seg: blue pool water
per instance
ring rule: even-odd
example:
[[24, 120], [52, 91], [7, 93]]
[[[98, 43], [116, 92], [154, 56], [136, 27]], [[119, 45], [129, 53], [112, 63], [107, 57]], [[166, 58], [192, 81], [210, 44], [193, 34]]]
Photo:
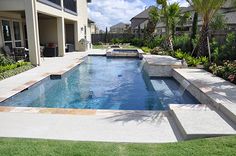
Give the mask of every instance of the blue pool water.
[[73, 70], [68, 73], [59, 80], [51, 80], [48, 78], [42, 82], [15, 96], [1, 103], [0, 105], [4, 106], [27, 107], [67, 108], [94, 109], [132, 110], [163, 110], [167, 109], [168, 104], [176, 104], [174, 103], [183, 104], [185, 103], [190, 104], [199, 103], [193, 96], [186, 91], [172, 78], [159, 78], [150, 80], [148, 76], [142, 70], [142, 61], [137, 59], [109, 59], [105, 57], [91, 57], [86, 58], [86, 61]]

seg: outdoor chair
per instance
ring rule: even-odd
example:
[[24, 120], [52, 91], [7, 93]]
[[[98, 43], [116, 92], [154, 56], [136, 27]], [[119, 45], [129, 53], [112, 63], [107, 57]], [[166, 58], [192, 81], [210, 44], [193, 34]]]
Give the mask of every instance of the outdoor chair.
[[12, 48], [14, 49], [15, 61], [24, 60], [25, 61], [29, 61], [29, 50], [24, 47], [14, 47], [16, 48]]
[[4, 55], [12, 58], [15, 60], [14, 50], [13, 52], [8, 46], [6, 46], [2, 47], [2, 48]]
[[24, 47], [16, 47], [11, 50], [8, 46], [4, 46], [2, 49], [4, 53], [4, 55], [9, 57], [16, 61], [16, 62], [20, 60], [29, 61], [29, 51]]
[[57, 44], [53, 43], [48, 43], [50, 44], [47, 44], [43, 52], [43, 56], [46, 57], [57, 57], [58, 55], [58, 48]]

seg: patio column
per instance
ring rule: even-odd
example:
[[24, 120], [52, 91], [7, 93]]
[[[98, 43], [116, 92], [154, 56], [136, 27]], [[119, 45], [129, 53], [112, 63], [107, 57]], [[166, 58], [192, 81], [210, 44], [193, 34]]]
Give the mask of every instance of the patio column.
[[62, 17], [58, 17], [57, 20], [57, 26], [58, 42], [58, 52], [60, 57], [63, 57], [65, 54], [65, 25], [64, 18]]
[[40, 47], [39, 38], [38, 21], [38, 17], [35, 4], [36, 1], [33, 1], [25, 0], [25, 10], [27, 33], [28, 40], [29, 52], [29, 57], [32, 64], [37, 66], [40, 65]]

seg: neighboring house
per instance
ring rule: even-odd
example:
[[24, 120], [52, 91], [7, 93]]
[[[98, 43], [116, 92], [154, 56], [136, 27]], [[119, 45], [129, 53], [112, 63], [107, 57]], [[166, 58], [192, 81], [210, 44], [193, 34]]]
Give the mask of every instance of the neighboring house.
[[91, 34], [99, 34], [100, 33], [99, 29], [96, 25], [94, 21], [90, 20], [89, 19], [90, 23]]
[[147, 26], [149, 19], [149, 11], [151, 10], [152, 6], [148, 8], [147, 8], [143, 11], [137, 15], [133, 17], [130, 21], [131, 21], [131, 31], [136, 37], [140, 37], [143, 36], [144, 32], [144, 30]]
[[[223, 32], [228, 32], [226, 31], [236, 30], [236, 12], [235, 8], [233, 8], [229, 1], [217, 12], [220, 14], [224, 15], [225, 17], [226, 22], [226, 26], [224, 30], [221, 31]], [[183, 25], [180, 25], [176, 27], [176, 34], [181, 34], [185, 33], [190, 34], [192, 31], [192, 25], [194, 17], [194, 13], [195, 13], [194, 9], [190, 6], [188, 7], [181, 7], [181, 12], [184, 13], [189, 12], [191, 16], [190, 15], [190, 19]], [[164, 22], [162, 22], [163, 20], [162, 18], [162, 21], [158, 22], [156, 28], [156, 33], [160, 35], [165, 33], [166, 31], [166, 27]], [[198, 29], [200, 30], [202, 26], [202, 19], [199, 15], [198, 20]]]
[[[151, 10], [152, 6], [151, 6], [140, 13], [131, 19], [131, 30], [133, 34], [135, 34], [136, 37], [143, 37], [144, 31], [145, 27], [146, 28], [149, 21], [149, 11]], [[218, 12], [224, 15], [226, 20], [226, 31], [229, 30], [236, 30], [236, 9], [232, 7], [232, 5], [230, 2], [230, 0], [228, 0], [226, 3]], [[183, 26], [181, 25], [180, 27], [180, 25], [176, 27], [176, 33], [178, 34], [187, 33], [191, 33], [192, 31], [192, 24], [194, 15], [194, 11], [192, 7], [181, 7], [181, 12], [183, 13], [190, 12], [191, 17], [190, 18]], [[157, 23], [155, 33], [159, 35], [166, 33], [166, 26], [162, 17], [161, 20]], [[202, 21], [200, 15], [198, 19], [198, 24], [199, 30], [201, 29], [202, 25]]]
[[58, 49], [58, 53], [61, 57], [65, 55], [65, 47], [67, 43], [75, 45], [75, 51], [80, 51], [79, 41], [82, 39], [88, 39], [91, 34], [88, 27], [88, 22], [87, 3], [91, 2], [91, 0], [0, 0], [0, 23], [1, 27], [0, 34], [0, 47], [7, 46], [11, 48], [18, 47], [26, 47], [29, 49], [29, 53], [30, 61], [35, 65], [40, 65], [41, 59], [40, 49], [40, 45], [44, 45], [50, 43], [56, 44]]
[[126, 24], [121, 22], [115, 25], [110, 27], [110, 33], [118, 34], [129, 33], [130, 33], [130, 24]]

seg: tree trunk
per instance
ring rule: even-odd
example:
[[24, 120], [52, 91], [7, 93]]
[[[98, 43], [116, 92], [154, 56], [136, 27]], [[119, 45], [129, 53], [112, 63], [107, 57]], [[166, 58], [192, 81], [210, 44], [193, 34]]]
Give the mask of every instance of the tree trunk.
[[209, 35], [209, 24], [207, 23], [208, 24], [203, 24], [201, 32], [200, 40], [199, 51], [197, 55], [198, 57], [201, 56], [209, 56], [208, 51], [208, 39], [207, 39]]

